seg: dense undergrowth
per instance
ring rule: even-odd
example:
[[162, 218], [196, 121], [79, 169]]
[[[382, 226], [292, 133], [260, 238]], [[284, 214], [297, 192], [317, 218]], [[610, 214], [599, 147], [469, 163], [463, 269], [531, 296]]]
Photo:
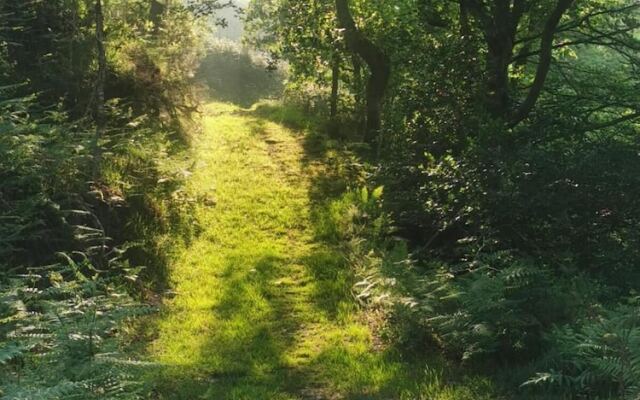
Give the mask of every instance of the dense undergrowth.
[[[115, 398], [136, 393], [135, 364], [121, 347], [120, 331], [126, 319], [152, 311], [152, 307], [143, 304], [144, 289], [162, 285], [164, 251], [159, 250], [161, 236], [168, 233], [172, 215], [165, 189], [157, 186], [158, 177], [168, 173], [160, 167], [170, 142], [159, 126], [153, 135], [149, 129], [123, 127], [110, 135], [108, 142], [103, 143], [103, 179], [92, 181], [91, 129], [82, 122], [71, 122], [63, 113], [51, 112], [39, 113], [31, 98], [12, 101], [3, 109], [0, 171], [3, 178], [0, 187], [2, 205], [2, 267], [0, 273], [2, 299], [1, 354], [3, 390], [6, 398]], [[170, 177], [169, 186], [178, 184], [180, 177]]]
[[[154, 311], [152, 292], [166, 289], [166, 260], [170, 251], [163, 244], [167, 235], [189, 235], [194, 228], [178, 221], [188, 217], [189, 202], [178, 195], [184, 177], [180, 154], [186, 152], [185, 122], [194, 103], [187, 80], [198, 59], [194, 20], [180, 7], [171, 10], [160, 32], [139, 18], [133, 5], [122, 1], [108, 9], [105, 18], [110, 38], [102, 135], [98, 139], [92, 111], [97, 100], [95, 87], [96, 65], [92, 64], [94, 9], [85, 3], [39, 2], [0, 2], [4, 29], [0, 35], [1, 50], [0, 157], [0, 395], [6, 399], [137, 398], [148, 391], [142, 376], [151, 365], [135, 360], [138, 347], [130, 321]], [[176, 45], [175, 37], [193, 41], [188, 49]]]
[[[538, 399], [587, 397], [592, 398], [635, 398], [638, 392], [638, 300], [633, 270], [626, 272], [627, 282], [618, 282], [614, 273], [605, 278], [598, 272], [581, 272], [570, 260], [570, 255], [565, 252], [561, 271], [554, 271], [546, 253], [529, 254], [516, 248], [501, 248], [499, 240], [491, 236], [461, 238], [454, 247], [432, 252], [401, 236], [394, 218], [393, 205], [385, 205], [387, 187], [378, 185], [385, 180], [370, 167], [363, 167], [362, 158], [356, 156], [353, 160], [341, 161], [341, 170], [351, 170], [345, 194], [328, 202], [320, 222], [323, 234], [344, 244], [355, 277], [354, 296], [369, 313], [381, 313], [384, 323], [377, 328], [385, 341], [408, 353], [431, 354], [438, 349], [459, 368], [466, 373], [481, 372], [492, 377], [495, 391], [509, 398]], [[436, 179], [466, 179], [455, 170], [460, 167], [449, 157], [428, 172]], [[591, 251], [602, 251], [601, 258], [611, 254], [592, 247]], [[628, 254], [620, 260], [631, 260]], [[614, 247], [613, 252], [623, 251]]]
[[[636, 145], [618, 133], [589, 137], [581, 150], [562, 148], [559, 142], [525, 150], [496, 167], [494, 158], [481, 160], [482, 154], [473, 155], [474, 163], [452, 155], [437, 157], [426, 153], [424, 163], [411, 170], [393, 160], [385, 160], [391, 168], [376, 169], [367, 156], [356, 157], [354, 164], [363, 170], [357, 185], [329, 207], [349, 233], [343, 239], [356, 238], [349, 246], [350, 262], [360, 280], [354, 287], [357, 298], [366, 309], [384, 310], [386, 324], [382, 335], [406, 351], [427, 354], [437, 349], [466, 372], [482, 371], [492, 377], [498, 391], [509, 398], [537, 399], [566, 398], [636, 398], [639, 389], [638, 314], [635, 231], [631, 227], [636, 223], [634, 193]], [[476, 162], [484, 162], [486, 168], [480, 173]], [[496, 181], [487, 189], [487, 175]]]
[[[638, 4], [631, 2], [481, 2], [398, 1], [393, 4], [358, 1], [284, 1], [254, 2], [249, 7], [249, 39], [273, 57], [290, 63], [290, 83], [308, 98], [319, 98], [314, 110], [344, 126], [338, 135], [357, 152], [356, 164], [365, 165], [365, 188], [384, 187], [380, 209], [363, 213], [361, 249], [353, 262], [364, 279], [358, 286], [361, 298], [384, 306], [394, 337], [419, 353], [437, 350], [470, 371], [480, 369], [488, 373], [509, 398], [638, 398], [639, 358], [638, 349], [638, 199]], [[386, 95], [380, 116], [371, 112], [381, 92]], [[344, 202], [359, 203], [368, 197], [358, 189]], [[365, 108], [373, 125], [361, 125]], [[375, 130], [375, 117], [382, 117], [382, 128]], [[375, 84], [390, 78], [386, 90]]]

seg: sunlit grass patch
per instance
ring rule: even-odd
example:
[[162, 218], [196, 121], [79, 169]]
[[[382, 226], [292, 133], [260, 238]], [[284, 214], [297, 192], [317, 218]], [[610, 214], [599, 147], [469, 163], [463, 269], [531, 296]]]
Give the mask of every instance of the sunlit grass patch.
[[[424, 364], [406, 363], [399, 352], [377, 346], [376, 333], [365, 323], [352, 295], [354, 277], [343, 243], [346, 234], [355, 234], [349, 223], [349, 212], [354, 205], [352, 195], [335, 198], [334, 186], [316, 186], [325, 172], [323, 161], [317, 158], [317, 146], [305, 147], [304, 131], [288, 129], [273, 117], [291, 112], [279, 110], [277, 103], [269, 103], [270, 115], [259, 108], [244, 110], [228, 104], [212, 103], [206, 107], [202, 133], [193, 140], [194, 159], [185, 195], [197, 199], [193, 216], [200, 228], [200, 235], [190, 242], [178, 243], [170, 275], [175, 297], [167, 300], [156, 326], [159, 335], [150, 348], [152, 357], [162, 366], [154, 379], [160, 399], [376, 399], [399, 398], [405, 393], [417, 394], [424, 388], [444, 395], [441, 399], [473, 399], [462, 392], [450, 392], [450, 386], [415, 372], [424, 370]], [[320, 191], [331, 187], [324, 197]]]

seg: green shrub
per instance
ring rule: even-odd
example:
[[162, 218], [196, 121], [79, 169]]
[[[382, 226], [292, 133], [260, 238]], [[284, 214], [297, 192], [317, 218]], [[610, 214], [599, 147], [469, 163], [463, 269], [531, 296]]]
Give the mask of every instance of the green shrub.
[[74, 236], [65, 209], [74, 209], [78, 199], [74, 195], [81, 188], [86, 177], [80, 172], [89, 165], [88, 152], [90, 138], [81, 130], [71, 124], [65, 123], [63, 114], [45, 113], [41, 118], [31, 117], [33, 98], [9, 100], [0, 105], [0, 205], [0, 256], [6, 265], [35, 264], [47, 262], [53, 252], [62, 251]]
[[139, 377], [146, 364], [133, 361], [120, 347], [119, 331], [122, 323], [128, 318], [148, 313], [151, 309], [131, 299], [118, 282], [122, 279], [117, 274], [123, 274], [135, 280], [135, 270], [126, 268], [126, 264], [111, 265], [110, 274], [116, 276], [111, 278], [93, 267], [86, 258], [77, 264], [69, 255], [60, 254], [61, 262], [44, 267], [30, 268], [26, 274], [2, 273], [0, 277], [0, 373], [1, 380], [0, 391], [4, 399], [67, 399], [71, 398], [94, 399], [137, 399], [142, 387]]
[[481, 254], [466, 264], [453, 269], [447, 266], [434, 266], [413, 287], [416, 312], [424, 328], [431, 332], [439, 344], [448, 352], [463, 360], [481, 360], [496, 359], [504, 361], [513, 361], [535, 358], [543, 349], [543, 334], [555, 323], [570, 320], [583, 304], [583, 300], [587, 297], [587, 288], [580, 288], [579, 278], [572, 280], [555, 278], [551, 270], [530, 259], [519, 257], [509, 252], [497, 252], [488, 254]]
[[545, 362], [549, 368], [548, 372], [540, 373], [526, 382], [524, 386], [545, 386], [549, 389], [569, 394], [591, 396], [599, 395], [605, 398], [620, 399], [637, 399], [640, 395], [640, 317], [639, 298], [633, 298], [630, 303], [602, 311], [575, 324], [556, 327], [548, 336], [551, 348], [546, 357]]
[[[3, 102], [0, 107], [0, 263], [0, 390], [6, 399], [135, 398], [140, 389], [134, 378], [139, 365], [123, 352], [119, 330], [128, 318], [149, 312], [150, 308], [131, 298], [128, 293], [136, 285], [140, 269], [131, 268], [124, 258], [126, 247], [115, 246], [115, 240], [107, 236], [101, 211], [113, 204], [113, 194], [106, 190], [95, 190], [89, 195], [90, 145], [91, 136], [80, 125], [69, 122], [63, 113], [44, 111], [34, 104], [32, 97]], [[96, 193], [100, 193], [101, 201], [95, 200]]]

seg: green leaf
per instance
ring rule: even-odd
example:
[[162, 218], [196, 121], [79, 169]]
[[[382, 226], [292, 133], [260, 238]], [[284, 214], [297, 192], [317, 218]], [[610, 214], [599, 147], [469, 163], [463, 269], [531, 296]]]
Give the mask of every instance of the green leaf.
[[381, 199], [384, 193], [384, 186], [380, 186], [376, 188], [375, 188], [372, 193], [372, 198], [377, 201]]

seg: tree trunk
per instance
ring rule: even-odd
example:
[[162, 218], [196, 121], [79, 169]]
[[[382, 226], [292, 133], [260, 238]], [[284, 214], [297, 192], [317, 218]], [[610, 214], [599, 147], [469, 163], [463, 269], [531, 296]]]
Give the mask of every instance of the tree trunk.
[[487, 85], [487, 107], [492, 116], [499, 118], [507, 118], [510, 108], [509, 77], [509, 67], [513, 52], [513, 42], [508, 36], [504, 35], [500, 32], [496, 32], [495, 36], [488, 38], [487, 69], [488, 74]]
[[352, 57], [354, 79], [355, 105], [355, 110], [358, 127], [358, 134], [364, 134], [366, 127], [366, 119], [364, 113], [365, 108], [364, 89], [362, 71], [363, 67], [359, 56], [354, 54]]
[[366, 98], [367, 96], [366, 114], [365, 141], [372, 144], [376, 144], [380, 141], [379, 134], [380, 136], [382, 107], [384, 99], [384, 95], [386, 90], [386, 85], [376, 77], [383, 75], [383, 71], [375, 74], [371, 73], [367, 86]]
[[100, 142], [103, 136], [105, 127], [105, 85], [107, 70], [107, 64], [105, 47], [104, 18], [102, 0], [96, 0], [95, 5], [95, 31], [98, 67], [95, 90], [96, 90], [95, 115], [94, 115], [96, 127], [93, 146], [93, 176], [95, 181], [99, 177], [102, 154], [101, 153]]
[[341, 62], [339, 53], [336, 50], [333, 55], [332, 66], [332, 87], [330, 105], [330, 116], [331, 120], [335, 122], [338, 114], [339, 90], [340, 77], [341, 69]]
[[156, 0], [150, 0], [149, 13], [150, 20], [153, 24], [154, 34], [156, 34], [159, 32], [162, 22], [162, 18], [165, 11], [168, 6], [168, 1], [167, 5], [163, 5], [163, 4]]
[[367, 83], [366, 96], [366, 116], [365, 141], [372, 145], [376, 145], [378, 141], [381, 127], [381, 112], [384, 99], [391, 74], [391, 70], [390, 61], [384, 52], [363, 35], [357, 27], [351, 13], [348, 0], [336, 0], [336, 6], [338, 21], [340, 26], [344, 31], [345, 39], [349, 49], [363, 59], [369, 68], [370, 72], [370, 76]]
[[468, 7], [467, 0], [460, 0], [459, 7], [459, 12], [460, 14], [459, 19], [460, 29], [460, 33], [463, 39], [468, 42], [470, 40], [471, 32], [471, 28], [469, 18], [469, 11]]

